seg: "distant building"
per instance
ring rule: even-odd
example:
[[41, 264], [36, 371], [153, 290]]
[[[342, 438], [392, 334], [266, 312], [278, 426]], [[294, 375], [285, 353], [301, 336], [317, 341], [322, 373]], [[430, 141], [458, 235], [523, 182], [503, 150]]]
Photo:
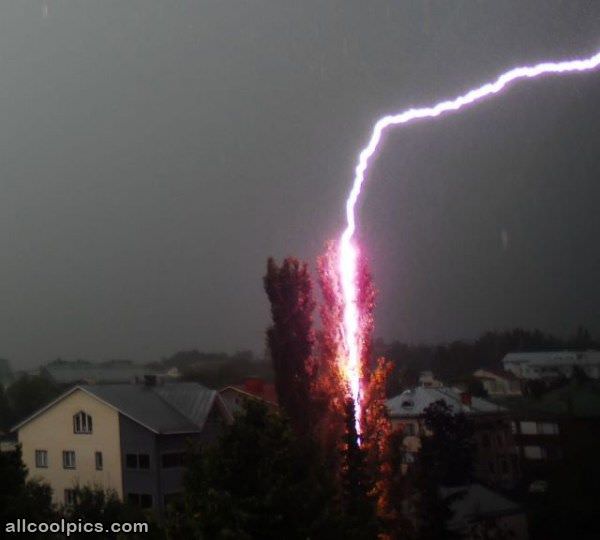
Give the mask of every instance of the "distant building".
[[509, 489], [515, 486], [520, 476], [519, 464], [513, 439], [507, 409], [494, 403], [448, 387], [436, 388], [416, 387], [388, 400], [387, 405], [393, 426], [402, 428], [405, 434], [403, 442], [407, 452], [408, 462], [412, 461], [421, 446], [421, 438], [429, 435], [424, 424], [425, 410], [432, 404], [440, 400], [447, 404], [454, 414], [463, 413], [473, 420], [475, 452], [474, 475], [481, 481], [494, 486]]
[[59, 385], [78, 384], [110, 384], [133, 383], [142, 379], [146, 375], [154, 375], [158, 373], [154, 370], [127, 360], [118, 360], [96, 363], [83, 360], [71, 361], [58, 360], [41, 367], [40, 373]]
[[532, 352], [520, 352], [508, 353], [502, 360], [504, 369], [523, 379], [538, 379], [551, 378], [563, 376], [569, 378], [573, 375], [575, 368], [582, 370], [589, 378], [600, 379], [600, 351], [593, 350], [581, 351], [574, 351], [564, 350], [562, 351]]
[[277, 397], [273, 383], [267, 383], [263, 380], [258, 378], [249, 378], [240, 386], [228, 386], [220, 390], [219, 392], [230, 413], [233, 415], [241, 411], [243, 408], [244, 401], [249, 399], [260, 400], [267, 404], [270, 409], [277, 409]]
[[202, 444], [215, 439], [223, 424], [231, 421], [231, 417], [218, 393], [196, 383], [157, 384], [155, 379], [147, 377], [145, 385], [89, 385], [73, 387], [58, 398], [13, 428], [22, 447], [23, 460], [31, 476], [40, 478], [51, 485], [55, 504], [68, 504], [72, 502], [74, 488], [78, 485], [97, 485], [115, 490], [119, 497], [143, 508], [151, 508], [161, 514], [168, 502], [180, 496], [182, 491], [184, 457], [189, 443]]
[[473, 377], [481, 382], [485, 390], [490, 397], [497, 397], [522, 396], [521, 382], [513, 372], [503, 372], [486, 369], [480, 369], [473, 372]]
[[528, 540], [528, 528], [526, 515], [522, 507], [498, 493], [480, 484], [475, 483], [470, 485], [441, 489], [443, 497], [457, 495], [456, 499], [449, 504], [453, 514], [448, 527], [459, 534], [462, 539], [469, 540], [480, 540], [486, 538], [492, 539], [496, 538], [500, 539], [509, 538], [513, 540]]
[[532, 397], [506, 401], [512, 418], [511, 424], [513, 435], [522, 466], [522, 474], [532, 490], [544, 485], [548, 475], [568, 461], [572, 462], [581, 460], [581, 451], [584, 446], [593, 445], [591, 455], [600, 454], [600, 383], [591, 380], [581, 381], [574, 379], [563, 387], [550, 391], [538, 398]]
[[419, 386], [430, 388], [440, 388], [444, 386], [440, 380], [435, 379], [432, 371], [422, 371], [419, 376]]

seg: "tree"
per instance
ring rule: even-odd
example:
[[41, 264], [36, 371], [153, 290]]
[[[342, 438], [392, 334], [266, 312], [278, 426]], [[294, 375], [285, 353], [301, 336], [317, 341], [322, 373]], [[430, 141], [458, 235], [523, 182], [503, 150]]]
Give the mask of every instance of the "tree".
[[[127, 538], [135, 539], [139, 538], [152, 539], [164, 538], [164, 535], [158, 524], [148, 520], [147, 516], [139, 509], [122, 502], [114, 490], [105, 490], [100, 486], [76, 486], [74, 492], [74, 504], [63, 508], [62, 512], [65, 519], [74, 523], [83, 522], [103, 525], [104, 533], [93, 535], [99, 539], [113, 540], [123, 536], [109, 531], [112, 523], [148, 523], [149, 527], [148, 533], [128, 533]], [[70, 534], [70, 538], [81, 539], [88, 538], [91, 534], [83, 532]]]
[[[19, 445], [15, 451], [7, 452], [0, 452], [0, 501], [0, 523], [3, 527], [9, 523], [14, 523], [17, 519], [26, 518], [32, 522], [48, 522], [53, 520], [56, 516], [51, 500], [52, 493], [49, 486], [33, 480], [27, 480], [27, 469], [22, 460], [21, 449]], [[30, 538], [43, 538], [48, 536], [41, 534], [30, 534]]]
[[359, 445], [354, 408], [354, 403], [351, 398], [347, 398], [345, 404], [345, 431], [343, 452], [341, 482], [343, 511], [351, 526], [347, 533], [348, 537], [354, 540], [369, 540], [377, 536], [377, 524], [375, 518], [375, 509], [372, 479], [367, 468], [365, 452]]
[[272, 324], [267, 331], [267, 341], [274, 369], [275, 383], [279, 404], [288, 415], [293, 427], [299, 435], [305, 436], [309, 433], [313, 418], [311, 403], [312, 391], [314, 384], [315, 374], [313, 358], [314, 333], [312, 327], [312, 316], [315, 306], [312, 291], [312, 285], [307, 265], [293, 258], [286, 258], [279, 267], [271, 257], [267, 265], [267, 273], [264, 279], [264, 286], [271, 305]]
[[7, 397], [12, 406], [15, 421], [19, 421], [27, 417], [35, 411], [48, 403], [60, 394], [60, 389], [46, 378], [39, 376], [24, 375], [15, 381], [7, 390]]
[[8, 431], [13, 424], [14, 420], [14, 415], [12, 409], [5, 391], [3, 386], [0, 383], [0, 432], [4, 431]]
[[460, 491], [445, 497], [442, 492], [443, 487], [459, 486], [469, 483], [471, 477], [473, 460], [472, 439], [472, 427], [470, 421], [463, 413], [453, 414], [451, 409], [442, 399], [428, 406], [425, 410], [424, 424], [429, 434], [421, 439], [421, 448], [417, 456], [416, 466], [411, 471], [413, 486], [417, 493], [415, 508], [418, 536], [419, 540], [446, 540], [456, 538], [456, 534], [447, 527], [452, 516], [451, 503], [463, 495]]
[[244, 411], [214, 447], [204, 449], [192, 457], [185, 481], [184, 513], [189, 517], [187, 523], [178, 525], [188, 538], [278, 540], [282, 538], [303, 540], [337, 538], [340, 532], [340, 522], [334, 504], [334, 495], [327, 470], [320, 465], [316, 452], [300, 442], [287, 419], [278, 413], [271, 412], [259, 401], [249, 400]]

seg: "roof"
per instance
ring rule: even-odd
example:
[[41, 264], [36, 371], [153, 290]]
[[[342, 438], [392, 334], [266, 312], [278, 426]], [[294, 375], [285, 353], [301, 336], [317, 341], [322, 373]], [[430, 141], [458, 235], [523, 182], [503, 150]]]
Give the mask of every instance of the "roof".
[[111, 362], [100, 364], [82, 361], [77, 362], [56, 362], [46, 365], [43, 369], [56, 383], [65, 384], [81, 382], [102, 383], [126, 383], [133, 382], [136, 378], [140, 378], [149, 373], [155, 373], [155, 370], [136, 364], [128, 362]]
[[80, 390], [89, 394], [155, 433], [165, 434], [201, 432], [212, 408], [216, 401], [221, 399], [215, 390], [211, 390], [197, 383], [187, 382], [183, 383], [167, 383], [157, 386], [120, 384], [108, 385], [83, 385], [72, 388], [13, 428], [13, 431], [18, 429], [75, 391]]
[[491, 368], [483, 368], [475, 371], [473, 374], [474, 377], [482, 379], [498, 379], [513, 380], [517, 381], [519, 380], [514, 373], [497, 369]]
[[567, 350], [562, 350], [558, 351], [515, 352], [506, 354], [502, 361], [504, 365], [509, 364], [522, 364], [551, 366], [596, 364], [600, 363], [600, 351], [594, 350], [579, 351]]
[[566, 385], [546, 393], [538, 398], [528, 397], [503, 401], [510, 409], [522, 415], [559, 416], [581, 418], [600, 418], [600, 382], [593, 380], [579, 381], [572, 379]]
[[466, 486], [450, 487], [441, 487], [442, 496], [447, 497], [455, 494], [460, 496], [449, 504], [453, 512], [453, 515], [450, 522], [452, 528], [464, 527], [468, 523], [482, 518], [521, 513], [522, 509], [518, 504], [508, 499], [502, 495], [478, 483], [474, 483]]
[[387, 400], [386, 404], [392, 417], [407, 417], [423, 415], [426, 408], [433, 403], [442, 400], [448, 405], [453, 413], [478, 414], [482, 414], [502, 412], [506, 411], [506, 408], [484, 399], [476, 397], [471, 397], [471, 405], [464, 405], [461, 400], [461, 392], [454, 388], [442, 387], [438, 388], [426, 387], [417, 387], [406, 391], [391, 399]]

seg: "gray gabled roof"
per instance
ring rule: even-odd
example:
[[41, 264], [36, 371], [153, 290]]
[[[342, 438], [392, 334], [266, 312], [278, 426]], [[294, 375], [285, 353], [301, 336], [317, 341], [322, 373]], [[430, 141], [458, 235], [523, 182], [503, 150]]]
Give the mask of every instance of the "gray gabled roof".
[[442, 487], [440, 490], [443, 497], [448, 497], [453, 495], [457, 495], [456, 500], [450, 502], [450, 507], [453, 512], [453, 515], [450, 521], [450, 527], [455, 528], [462, 528], [470, 522], [486, 518], [523, 513], [522, 508], [516, 503], [508, 499], [502, 495], [478, 483], [456, 487]]
[[35, 413], [12, 429], [17, 429], [78, 389], [93, 396], [139, 424], [156, 433], [165, 434], [201, 432], [215, 402], [221, 399], [217, 392], [197, 383], [188, 382], [186, 383], [168, 383], [156, 386], [122, 384], [102, 385], [83, 385], [72, 388], [50, 404]]
[[387, 400], [386, 404], [391, 417], [413, 417], [423, 415], [426, 408], [435, 402], [442, 400], [448, 405], [453, 413], [477, 414], [501, 412], [507, 409], [489, 401], [475, 397], [471, 397], [471, 405], [464, 405], [461, 400], [461, 393], [457, 389], [445, 387], [438, 388], [424, 387], [417, 387], [409, 390], [406, 390], [397, 396]]

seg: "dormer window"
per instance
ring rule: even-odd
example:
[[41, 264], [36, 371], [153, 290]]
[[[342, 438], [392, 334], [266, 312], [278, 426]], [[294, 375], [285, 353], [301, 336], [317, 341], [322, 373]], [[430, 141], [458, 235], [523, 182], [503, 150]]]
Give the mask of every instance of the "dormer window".
[[74, 433], [84, 434], [88, 434], [92, 433], [92, 417], [88, 414], [82, 411], [73, 416], [73, 423]]

